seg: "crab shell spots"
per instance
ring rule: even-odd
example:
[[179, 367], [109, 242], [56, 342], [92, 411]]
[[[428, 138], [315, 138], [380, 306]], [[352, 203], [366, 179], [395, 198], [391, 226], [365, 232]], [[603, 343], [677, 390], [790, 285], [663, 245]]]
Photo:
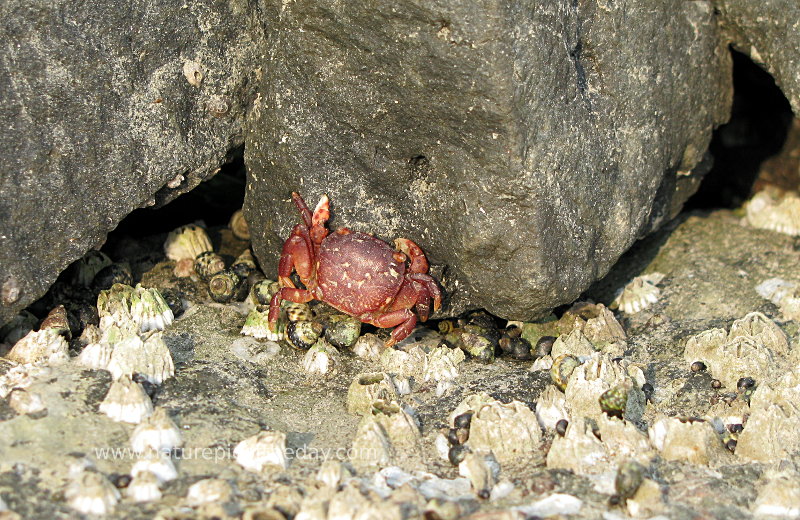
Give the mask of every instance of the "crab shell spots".
[[333, 233], [324, 240], [320, 247], [318, 258], [319, 262], [317, 279], [325, 297], [325, 302], [343, 312], [353, 315], [359, 315], [369, 311], [376, 311], [389, 303], [397, 293], [403, 281], [405, 272], [405, 262], [398, 262], [393, 255], [397, 252], [386, 243], [362, 232], [352, 232], [348, 234]]

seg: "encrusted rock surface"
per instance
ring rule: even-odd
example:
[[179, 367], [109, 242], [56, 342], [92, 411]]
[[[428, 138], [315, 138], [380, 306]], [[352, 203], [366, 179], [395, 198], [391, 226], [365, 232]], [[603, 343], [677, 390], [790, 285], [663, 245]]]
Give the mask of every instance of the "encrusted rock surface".
[[449, 313], [479, 306], [508, 319], [528, 319], [575, 298], [595, 279], [603, 275], [634, 240], [665, 221], [693, 191], [702, 174], [686, 175], [700, 163], [714, 127], [727, 120], [730, 101], [730, 58], [709, 2], [595, 3], [565, 1], [478, 6], [473, 2], [390, 2], [375, 9], [327, 8], [323, 2], [285, 4], [269, 38], [274, 64], [266, 72], [249, 120], [246, 155], [250, 176], [245, 209], [261, 264], [275, 268], [281, 245], [299, 218], [288, 196], [298, 190], [313, 208], [322, 192], [330, 195], [334, 225], [373, 233], [386, 240], [406, 235], [424, 248], [451, 298]]
[[104, 0], [80, 7], [67, 1], [33, 3], [13, 0], [0, 7], [4, 22], [0, 28], [0, 90], [5, 93], [0, 118], [4, 130], [0, 138], [0, 278], [3, 294], [0, 304], [0, 323], [8, 320], [20, 309], [40, 297], [66, 266], [105, 240], [106, 234], [134, 209], [163, 203], [189, 190], [217, 171], [243, 143], [242, 122], [253, 95], [252, 87], [263, 66], [263, 13], [248, 1], [155, 2], [135, 0], [121, 9], [118, 3]]

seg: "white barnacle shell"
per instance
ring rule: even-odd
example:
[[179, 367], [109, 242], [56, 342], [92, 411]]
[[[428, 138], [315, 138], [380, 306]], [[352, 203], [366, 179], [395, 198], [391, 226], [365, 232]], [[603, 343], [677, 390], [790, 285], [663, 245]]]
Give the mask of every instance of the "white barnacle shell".
[[702, 332], [692, 337], [687, 341], [684, 352], [684, 360], [690, 364], [699, 360], [706, 364], [713, 375], [729, 388], [735, 388], [737, 381], [743, 377], [751, 377], [759, 381], [767, 379], [773, 371], [776, 354], [785, 354], [789, 352], [789, 346], [785, 336], [778, 326], [761, 313], [750, 313], [743, 318], [734, 322], [729, 333], [722, 329], [713, 329]]
[[752, 227], [774, 231], [794, 236], [800, 235], [800, 197], [795, 193], [787, 193], [781, 196], [768, 190], [764, 190], [755, 194], [745, 205], [746, 214], [745, 221]]
[[[97, 307], [101, 322], [101, 329], [107, 329], [112, 323], [122, 328], [130, 329], [130, 321], [137, 325], [137, 332], [143, 333], [152, 330], [163, 330], [174, 321], [174, 316], [170, 308], [156, 288], [145, 288], [138, 284], [134, 287], [122, 284], [114, 284], [110, 289], [101, 291], [98, 297]], [[113, 340], [108, 342], [113, 344]]]
[[384, 349], [380, 357], [380, 361], [383, 371], [389, 373], [398, 375], [402, 377], [410, 377], [421, 378], [424, 371], [427, 355], [425, 351], [418, 346], [412, 346], [406, 351], [390, 348]]
[[391, 444], [387, 435], [382, 426], [369, 415], [365, 415], [360, 424], [352, 443], [352, 447], [350, 451], [350, 457], [352, 464], [358, 468], [364, 468], [376, 466], [383, 467], [390, 465], [393, 457], [393, 452]]
[[469, 430], [469, 439], [465, 445], [474, 450], [492, 452], [500, 464], [525, 464], [541, 456], [541, 429], [533, 411], [523, 403], [515, 401], [505, 404], [484, 395], [479, 395], [478, 399], [467, 398], [450, 416], [451, 426], [456, 416], [469, 410], [474, 411]]
[[269, 329], [268, 316], [269, 312], [268, 308], [261, 310], [257, 307], [249, 312], [245, 321], [241, 334], [253, 337], [259, 339], [266, 339], [270, 341], [280, 341], [284, 339], [284, 333], [285, 323], [282, 324], [280, 319], [277, 324], [275, 332]]
[[366, 333], [359, 337], [352, 348], [353, 353], [357, 356], [364, 359], [375, 360], [380, 359], [382, 353], [386, 347], [383, 340], [373, 333]]
[[46, 409], [40, 394], [19, 388], [15, 388], [9, 392], [8, 399], [9, 406], [19, 414], [34, 414], [42, 411]]
[[164, 245], [164, 250], [168, 259], [176, 261], [185, 260], [194, 260], [199, 254], [209, 251], [213, 251], [213, 247], [206, 231], [201, 227], [195, 224], [190, 224], [179, 227], [169, 233]]
[[237, 461], [244, 469], [257, 473], [268, 467], [273, 466], [285, 470], [288, 466], [288, 462], [286, 450], [286, 436], [283, 432], [271, 431], [263, 431], [242, 441], [234, 449], [234, 455]]
[[174, 375], [174, 363], [170, 352], [163, 340], [162, 334], [157, 332], [149, 334], [144, 341], [137, 335], [130, 336], [116, 345], [113, 350], [107, 368], [111, 373], [113, 378], [117, 379], [125, 375], [131, 376], [137, 373], [144, 377], [153, 384], [160, 384], [165, 380]]
[[162, 495], [159, 485], [159, 481], [155, 474], [149, 471], [140, 471], [134, 476], [126, 489], [126, 495], [135, 502], [148, 502], [160, 500]]
[[586, 320], [582, 328], [583, 333], [596, 348], [612, 343], [624, 342], [627, 338], [626, 333], [612, 312], [602, 304], [597, 304], [593, 307], [597, 315]]
[[55, 365], [63, 363], [69, 360], [68, 347], [67, 341], [54, 329], [45, 329], [38, 331], [32, 331], [18, 341], [5, 357], [9, 360], [22, 364], [31, 363], [43, 363], [51, 365]]
[[225, 479], [211, 478], [206, 478], [195, 483], [188, 489], [187, 496], [187, 502], [194, 506], [209, 503], [225, 503], [230, 501], [233, 495], [233, 491], [229, 483]]
[[10, 367], [7, 372], [0, 377], [0, 398], [5, 398], [13, 389], [23, 389], [29, 387], [37, 379], [50, 373], [50, 368], [44, 365], [32, 364], [20, 364]]
[[569, 415], [567, 411], [566, 400], [564, 393], [560, 391], [553, 385], [549, 385], [541, 394], [536, 403], [535, 414], [542, 428], [553, 430], [557, 422], [561, 420], [569, 420]]
[[139, 383], [133, 382], [129, 376], [124, 375], [117, 380], [113, 382], [105, 398], [99, 406], [99, 410], [115, 421], [137, 424], [152, 413], [153, 407], [150, 398]]
[[306, 353], [302, 362], [302, 366], [307, 373], [315, 375], [324, 375], [332, 370], [336, 362], [336, 356], [339, 352], [324, 339], [319, 339]]
[[413, 415], [413, 410], [402, 406], [395, 401], [374, 401], [372, 412], [365, 414], [362, 418], [352, 444], [351, 455], [351, 461], [356, 467], [386, 466], [392, 463], [413, 466], [420, 463], [422, 455], [421, 440], [421, 433], [416, 419]]
[[579, 474], [589, 474], [607, 471], [607, 465], [602, 463], [608, 462], [608, 454], [604, 445], [594, 434], [588, 422], [582, 417], [569, 422], [563, 437], [555, 437], [546, 458], [547, 468], [569, 469]]
[[499, 471], [499, 466], [492, 456], [493, 455], [481, 452], [475, 453], [467, 453], [462, 462], [458, 465], [459, 474], [469, 479], [473, 489], [480, 496], [488, 498], [490, 493], [496, 482], [496, 478]]
[[149, 417], [134, 428], [130, 439], [131, 445], [135, 452], [139, 453], [147, 451], [149, 449], [160, 451], [169, 451], [181, 445], [182, 441], [180, 429], [176, 425], [169, 416], [164, 408], [158, 406]]
[[322, 464], [316, 475], [316, 480], [320, 481], [329, 487], [335, 489], [350, 476], [350, 472], [346, 466], [341, 461], [333, 459], [326, 459]]
[[438, 347], [432, 349], [425, 357], [423, 367], [423, 381], [448, 381], [456, 379], [458, 375], [457, 365], [464, 361], [466, 357], [462, 349], [458, 348]]
[[586, 362], [574, 369], [569, 378], [568, 383], [564, 391], [568, 411], [572, 417], [591, 417], [595, 418], [604, 415], [598, 400], [603, 393], [617, 386], [630, 383], [624, 414], [627, 419], [636, 420], [643, 414], [645, 405], [645, 397], [640, 388], [642, 384], [635, 380], [640, 377], [641, 371], [637, 368], [632, 368], [626, 360], [614, 361], [609, 355], [596, 353]]
[[162, 451], [149, 450], [142, 455], [138, 457], [137, 461], [133, 466], [131, 470], [131, 476], [135, 478], [142, 473], [152, 473], [158, 479], [159, 483], [164, 483], [175, 479], [178, 475], [177, 470], [172, 460], [168, 454]]
[[687, 419], [683, 420], [672, 417], [663, 417], [653, 423], [648, 430], [650, 441], [654, 448], [660, 452], [662, 457], [666, 460], [686, 461], [695, 464], [706, 465], [728, 460], [731, 454], [726, 450], [711, 423], [701, 420]]
[[101, 474], [95, 472], [85, 471], [79, 477], [70, 483], [65, 491], [65, 497], [70, 507], [84, 514], [103, 515], [110, 513], [114, 509], [120, 498], [119, 491]]
[[554, 341], [550, 355], [551, 359], [556, 359], [562, 355], [567, 354], [581, 358], [593, 355], [596, 351], [592, 343], [579, 328], [575, 328], [569, 334], [560, 336]]
[[787, 372], [776, 380], [761, 384], [757, 387], [750, 400], [750, 414], [744, 430], [739, 436], [736, 452], [737, 457], [763, 462], [772, 462], [791, 457], [793, 453], [800, 451], [800, 439], [796, 434], [800, 426], [800, 372], [796, 368]]
[[636, 277], [618, 291], [610, 305], [610, 309], [619, 309], [624, 312], [630, 314], [639, 312], [645, 309], [658, 300], [661, 291], [657, 286], [665, 276], [660, 273], [653, 273]]
[[360, 415], [372, 410], [373, 402], [377, 400], [390, 400], [398, 398], [398, 391], [392, 379], [389, 375], [381, 372], [358, 374], [353, 380], [348, 389], [347, 402], [347, 409], [349, 413]]
[[153, 330], [163, 330], [174, 321], [174, 314], [158, 290], [154, 288], [144, 288], [138, 283], [132, 296], [130, 307], [130, 313], [132, 318], [135, 323], [139, 324], [139, 332], [143, 333]]
[[786, 319], [796, 320], [800, 320], [800, 287], [797, 283], [784, 280], [780, 278], [771, 278], [761, 283], [755, 288], [759, 295], [777, 305]]
[[101, 341], [86, 345], [76, 359], [77, 364], [89, 368], [103, 370], [107, 369], [109, 363], [111, 358], [112, 348], [107, 342]]

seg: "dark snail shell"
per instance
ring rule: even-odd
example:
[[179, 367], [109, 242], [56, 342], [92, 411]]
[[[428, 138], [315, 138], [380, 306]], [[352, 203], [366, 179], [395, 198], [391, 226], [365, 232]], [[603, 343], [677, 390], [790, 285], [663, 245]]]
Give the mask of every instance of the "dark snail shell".
[[131, 285], [133, 281], [133, 277], [130, 269], [127, 264], [114, 263], [105, 267], [98, 272], [92, 281], [92, 287], [93, 291], [97, 292], [110, 289], [113, 285], [118, 284]]
[[327, 317], [325, 321], [325, 337], [331, 344], [340, 349], [349, 349], [355, 344], [359, 337], [361, 332], [361, 321], [353, 317], [341, 314], [335, 314]]
[[206, 251], [201, 253], [196, 257], [194, 265], [195, 272], [204, 280], [208, 281], [216, 274], [224, 270], [225, 268], [225, 263], [224, 259], [213, 251]]
[[620, 465], [615, 480], [615, 489], [619, 497], [623, 500], [633, 497], [643, 482], [646, 468], [641, 464], [633, 460], [629, 460]]
[[323, 331], [322, 325], [313, 321], [290, 321], [286, 327], [286, 337], [288, 342], [293, 346], [301, 350], [308, 350], [318, 341]]
[[241, 277], [245, 278], [258, 269], [256, 262], [250, 250], [251, 249], [246, 249], [234, 262], [230, 268]]
[[259, 305], [270, 305], [272, 297], [280, 288], [279, 283], [273, 280], [265, 279], [260, 281], [259, 281], [252, 286], [251, 293]]
[[229, 223], [229, 227], [236, 238], [243, 240], [250, 240], [250, 232], [248, 224], [245, 219], [242, 210], [237, 210], [231, 217]]
[[208, 293], [213, 300], [220, 303], [227, 303], [234, 300], [241, 300], [247, 295], [247, 286], [243, 279], [230, 270], [223, 270], [210, 278], [208, 288]]

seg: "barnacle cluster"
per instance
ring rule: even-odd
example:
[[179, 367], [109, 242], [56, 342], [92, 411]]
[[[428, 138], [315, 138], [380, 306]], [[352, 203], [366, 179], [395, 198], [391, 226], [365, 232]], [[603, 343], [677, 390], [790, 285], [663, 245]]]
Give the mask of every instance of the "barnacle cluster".
[[794, 236], [800, 235], [800, 198], [797, 193], [790, 192], [784, 193], [779, 193], [775, 190], [764, 189], [755, 194], [745, 205], [746, 216], [744, 221], [752, 227], [774, 231]]

